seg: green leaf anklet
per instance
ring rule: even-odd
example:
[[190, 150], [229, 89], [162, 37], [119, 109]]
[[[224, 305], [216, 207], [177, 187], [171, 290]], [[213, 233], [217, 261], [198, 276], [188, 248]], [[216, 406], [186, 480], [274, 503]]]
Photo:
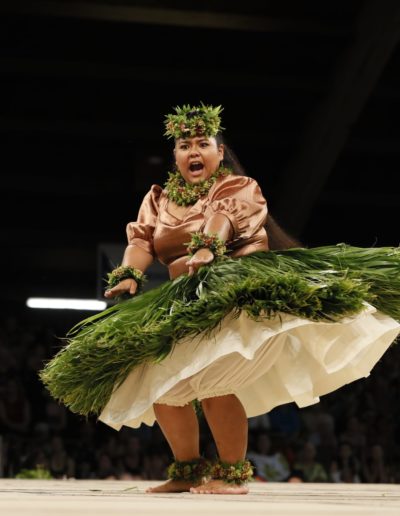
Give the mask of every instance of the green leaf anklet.
[[210, 465], [209, 461], [202, 457], [198, 458], [191, 461], [175, 461], [170, 464], [167, 471], [167, 477], [172, 480], [197, 481], [210, 474]]
[[211, 467], [210, 474], [213, 479], [218, 480], [223, 480], [228, 483], [233, 483], [239, 485], [243, 484], [253, 477], [253, 468], [249, 460], [246, 459], [232, 464], [223, 461], [219, 461]]

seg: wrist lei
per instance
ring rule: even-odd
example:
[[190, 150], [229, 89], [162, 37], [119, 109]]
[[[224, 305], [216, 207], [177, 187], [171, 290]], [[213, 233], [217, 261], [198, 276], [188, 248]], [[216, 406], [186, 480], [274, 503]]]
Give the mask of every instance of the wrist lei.
[[220, 461], [216, 463], [211, 467], [210, 472], [212, 479], [219, 479], [229, 483], [234, 483], [238, 485], [243, 484], [252, 478], [253, 474], [253, 468], [249, 460], [246, 459], [232, 464]]
[[138, 287], [137, 291], [141, 291], [142, 285], [146, 278], [142, 271], [138, 269], [128, 266], [119, 266], [110, 273], [108, 273], [107, 289], [111, 289], [120, 283], [123, 279], [134, 279], [136, 282]]
[[173, 172], [169, 172], [169, 178], [164, 185], [165, 191], [166, 189], [168, 199], [181, 206], [186, 206], [195, 204], [200, 198], [208, 194], [209, 191], [218, 178], [222, 176], [226, 176], [232, 174], [232, 169], [222, 166], [220, 166], [209, 178], [196, 184], [187, 183], [179, 171]]
[[167, 470], [167, 478], [174, 480], [195, 481], [200, 480], [204, 477], [209, 475], [210, 471], [210, 463], [205, 458], [201, 457], [190, 461], [175, 461], [170, 464]]
[[227, 249], [223, 240], [216, 234], [205, 234], [200, 231], [196, 232], [190, 233], [192, 237], [190, 242], [184, 244], [187, 248], [189, 256], [193, 256], [199, 249], [206, 248], [210, 249], [215, 256], [221, 256], [225, 254]]

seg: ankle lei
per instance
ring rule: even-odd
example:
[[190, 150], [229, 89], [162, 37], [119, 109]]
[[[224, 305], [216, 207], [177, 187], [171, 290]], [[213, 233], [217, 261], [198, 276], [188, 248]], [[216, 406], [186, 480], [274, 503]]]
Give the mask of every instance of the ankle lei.
[[223, 480], [228, 483], [233, 483], [237, 485], [240, 485], [245, 483], [252, 478], [253, 474], [253, 468], [249, 460], [245, 459], [246, 460], [239, 461], [233, 464], [227, 463], [220, 460], [210, 468], [210, 474], [213, 479]]
[[208, 460], [202, 457], [188, 461], [175, 461], [170, 464], [167, 471], [167, 477], [172, 480], [199, 481], [204, 477], [210, 477], [213, 479], [220, 480], [238, 485], [244, 484], [252, 478], [253, 474], [253, 468], [251, 462], [247, 459], [242, 460], [232, 464], [218, 460], [213, 464]]
[[179, 171], [175, 172], [169, 172], [169, 177], [164, 186], [164, 187], [167, 192], [168, 199], [181, 206], [188, 206], [196, 203], [198, 199], [206, 195], [210, 189], [219, 177], [232, 174], [232, 170], [221, 165], [211, 177], [196, 184], [187, 183]]
[[205, 458], [201, 457], [190, 461], [175, 461], [170, 464], [167, 471], [167, 477], [172, 480], [195, 481], [201, 480], [203, 477], [208, 476], [210, 468], [209, 462]]

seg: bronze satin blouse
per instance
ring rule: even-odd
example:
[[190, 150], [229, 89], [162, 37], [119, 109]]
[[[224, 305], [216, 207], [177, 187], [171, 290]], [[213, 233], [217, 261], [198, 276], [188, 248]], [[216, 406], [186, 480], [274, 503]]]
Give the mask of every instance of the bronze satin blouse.
[[202, 231], [208, 219], [215, 213], [220, 213], [226, 216], [230, 220], [233, 230], [232, 239], [226, 242], [231, 257], [239, 257], [258, 251], [268, 250], [268, 237], [264, 227], [267, 216], [267, 203], [257, 182], [252, 178], [245, 176], [231, 175], [219, 177], [209, 191], [207, 196], [200, 198], [194, 205], [188, 206], [187, 211], [179, 218], [168, 211], [169, 201], [166, 192], [158, 185], [152, 185], [150, 190], [145, 196], [139, 210], [137, 221], [128, 223], [127, 228], [128, 244], [139, 246], [168, 267], [171, 279], [189, 271], [185, 263], [188, 259], [186, 247], [183, 245], [191, 240], [191, 232]]

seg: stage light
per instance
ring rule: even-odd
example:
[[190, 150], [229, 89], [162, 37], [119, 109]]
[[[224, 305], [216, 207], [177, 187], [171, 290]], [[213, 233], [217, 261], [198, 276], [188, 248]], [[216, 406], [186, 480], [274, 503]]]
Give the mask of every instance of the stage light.
[[107, 303], [103, 301], [88, 299], [75, 299], [53, 298], [46, 298], [32, 297], [27, 299], [26, 304], [29, 308], [56, 309], [65, 309], [82, 310], [99, 311], [103, 310], [107, 307]]

